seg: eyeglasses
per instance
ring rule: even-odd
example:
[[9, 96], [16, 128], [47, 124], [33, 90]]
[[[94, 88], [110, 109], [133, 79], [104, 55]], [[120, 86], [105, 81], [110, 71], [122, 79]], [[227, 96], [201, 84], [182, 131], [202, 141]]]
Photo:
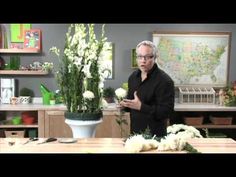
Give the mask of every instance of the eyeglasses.
[[153, 58], [154, 56], [153, 55], [149, 55], [143, 56], [139, 55], [141, 56], [137, 56], [137, 59], [140, 60], [143, 58], [145, 59], [143, 60], [149, 60]]

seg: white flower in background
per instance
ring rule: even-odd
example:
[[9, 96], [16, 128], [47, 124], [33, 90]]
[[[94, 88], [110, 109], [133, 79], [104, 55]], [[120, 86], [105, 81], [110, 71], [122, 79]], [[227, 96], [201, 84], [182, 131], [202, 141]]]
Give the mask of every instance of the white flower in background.
[[48, 72], [52, 70], [53, 68], [53, 63], [51, 62], [44, 62], [42, 65], [42, 67], [43, 71], [47, 71]]
[[127, 91], [126, 90], [122, 88], [119, 88], [115, 90], [115, 93], [117, 98], [119, 102], [126, 97], [127, 93]]

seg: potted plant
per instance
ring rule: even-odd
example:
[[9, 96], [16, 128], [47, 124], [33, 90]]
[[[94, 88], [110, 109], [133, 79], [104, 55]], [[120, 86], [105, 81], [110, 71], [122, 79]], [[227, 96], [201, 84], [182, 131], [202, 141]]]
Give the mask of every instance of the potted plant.
[[106, 103], [113, 103], [114, 102], [114, 98], [115, 94], [114, 88], [110, 87], [108, 87], [104, 89], [103, 91], [103, 95], [104, 99], [108, 102]]
[[20, 97], [20, 103], [26, 104], [30, 103], [32, 97], [34, 97], [34, 93], [33, 90], [32, 90], [28, 88], [24, 87], [25, 88], [21, 88], [19, 93]]
[[[102, 96], [105, 77], [105, 74], [101, 65], [103, 59], [103, 55], [108, 49], [106, 43], [106, 39], [104, 29], [104, 25], [102, 25], [102, 29], [100, 39], [97, 39], [94, 32], [94, 24], [71, 24], [68, 29], [63, 55], [64, 56], [60, 57], [60, 50], [55, 47], [51, 47], [50, 51], [56, 54], [59, 59], [59, 69], [56, 75], [56, 77], [60, 92], [67, 109], [65, 113], [66, 122], [71, 128], [73, 133], [73, 137], [90, 137], [95, 135], [95, 126], [102, 121]], [[92, 125], [94, 131], [84, 130], [88, 125]]]

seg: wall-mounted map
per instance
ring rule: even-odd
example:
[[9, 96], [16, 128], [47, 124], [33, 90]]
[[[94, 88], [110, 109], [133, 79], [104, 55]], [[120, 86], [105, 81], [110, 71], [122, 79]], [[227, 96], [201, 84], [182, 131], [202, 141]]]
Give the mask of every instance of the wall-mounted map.
[[156, 45], [158, 49], [158, 55], [157, 60], [158, 66], [168, 73], [175, 82], [175, 86], [179, 86], [200, 85], [216, 87], [223, 87], [227, 85], [228, 79], [229, 54], [230, 52], [230, 44], [231, 32], [213, 32], [189, 33], [180, 32], [176, 33], [170, 32], [153, 32], [153, 41]]

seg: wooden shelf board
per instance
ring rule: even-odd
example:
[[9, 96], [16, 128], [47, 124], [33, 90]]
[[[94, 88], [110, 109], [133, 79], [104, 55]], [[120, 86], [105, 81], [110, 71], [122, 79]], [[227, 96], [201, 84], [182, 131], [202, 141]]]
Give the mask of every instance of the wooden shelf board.
[[0, 74], [11, 75], [46, 75], [49, 73], [45, 71], [43, 71], [39, 70], [41, 71], [24, 70], [0, 70]]
[[42, 51], [38, 49], [18, 49], [12, 48], [14, 49], [0, 49], [0, 53], [39, 53]]
[[38, 128], [38, 124], [27, 125], [21, 124], [19, 125], [0, 125], [0, 128]]

